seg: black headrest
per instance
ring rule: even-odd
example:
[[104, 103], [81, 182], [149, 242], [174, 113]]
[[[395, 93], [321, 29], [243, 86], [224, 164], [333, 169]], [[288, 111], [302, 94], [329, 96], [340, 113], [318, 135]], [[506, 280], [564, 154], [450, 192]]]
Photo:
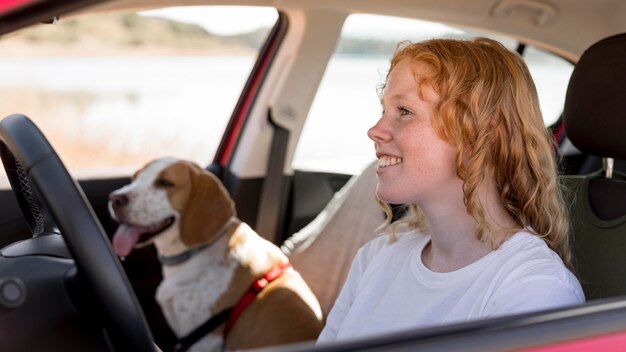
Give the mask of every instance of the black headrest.
[[567, 135], [574, 145], [584, 153], [604, 157], [610, 157], [620, 159], [626, 159], [626, 33], [606, 38], [596, 43], [585, 51], [576, 65], [572, 74], [567, 91], [564, 110], [564, 126]]

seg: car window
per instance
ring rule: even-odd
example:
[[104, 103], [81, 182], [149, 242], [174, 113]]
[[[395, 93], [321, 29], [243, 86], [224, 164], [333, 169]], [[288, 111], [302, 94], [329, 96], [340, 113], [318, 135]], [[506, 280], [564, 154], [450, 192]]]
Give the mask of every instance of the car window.
[[[34, 120], [52, 144], [74, 176], [84, 178], [125, 175], [153, 158], [166, 155], [190, 159], [206, 166], [211, 161], [259, 50], [278, 16], [274, 8], [209, 6], [205, 7], [184, 7], [129, 13], [112, 13], [62, 18], [54, 24], [42, 24], [23, 30], [0, 41], [0, 117], [21, 112]], [[240, 24], [235, 28], [228, 27], [233, 21]]]
[[[293, 168], [299, 170], [359, 174], [374, 158], [373, 144], [366, 136], [367, 130], [376, 123], [381, 111], [377, 90], [384, 81], [389, 67], [389, 62], [398, 42], [408, 40], [413, 42], [435, 37], [466, 38], [485, 36], [498, 40], [511, 50], [517, 50], [518, 42], [510, 38], [454, 28], [443, 24], [409, 19], [358, 14], [347, 17], [337, 48], [330, 61], [311, 108], [296, 149], [292, 163]], [[561, 114], [568, 80], [573, 68], [572, 64], [554, 55], [527, 45], [524, 55], [537, 87], [545, 123], [549, 125], [556, 121]]]

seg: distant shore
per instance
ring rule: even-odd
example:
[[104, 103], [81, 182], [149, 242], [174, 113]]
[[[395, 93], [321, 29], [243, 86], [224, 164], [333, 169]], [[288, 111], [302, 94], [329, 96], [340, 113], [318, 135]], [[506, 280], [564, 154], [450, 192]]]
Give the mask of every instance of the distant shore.
[[8, 38], [10, 39], [0, 40], [0, 56], [4, 58], [19, 57], [60, 57], [119, 56], [234, 56], [249, 56], [257, 53], [252, 48], [239, 47], [223, 47], [207, 48], [177, 47], [150, 45], [132, 46], [111, 45], [91, 43], [69, 44], [63, 44], [39, 42], [33, 42], [17, 38]]

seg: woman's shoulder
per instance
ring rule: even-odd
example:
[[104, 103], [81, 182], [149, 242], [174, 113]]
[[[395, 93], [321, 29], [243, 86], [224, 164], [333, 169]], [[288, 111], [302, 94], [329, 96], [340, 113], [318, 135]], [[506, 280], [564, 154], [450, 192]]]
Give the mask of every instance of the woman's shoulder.
[[528, 261], [544, 261], [565, 266], [557, 253], [552, 250], [543, 239], [529, 231], [523, 230], [512, 235], [508, 240], [504, 242], [498, 250], [505, 256], [516, 258], [525, 262]]
[[501, 247], [499, 256], [501, 261], [500, 270], [504, 273], [507, 278], [507, 286], [533, 283], [554, 285], [576, 291], [577, 294], [581, 292], [579, 283], [575, 276], [565, 265], [557, 253], [550, 249], [544, 240], [528, 231], [520, 231], [507, 240]]

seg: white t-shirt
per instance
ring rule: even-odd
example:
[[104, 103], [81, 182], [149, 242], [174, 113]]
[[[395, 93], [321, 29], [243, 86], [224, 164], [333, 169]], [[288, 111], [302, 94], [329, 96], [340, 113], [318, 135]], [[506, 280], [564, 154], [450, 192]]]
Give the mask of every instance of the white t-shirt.
[[328, 317], [326, 325], [318, 339], [318, 343], [340, 339], [349, 339], [396, 331], [539, 310], [584, 303], [584, 295], [577, 279], [565, 266], [557, 254], [550, 249], [543, 240], [527, 232], [518, 232], [495, 250], [473, 263], [456, 271], [444, 273], [433, 272], [424, 265], [421, 259], [422, 250], [430, 242], [430, 236], [415, 232], [398, 234], [398, 240], [392, 243], [387, 236], [379, 237], [369, 242], [359, 250], [352, 264], [347, 280]]

